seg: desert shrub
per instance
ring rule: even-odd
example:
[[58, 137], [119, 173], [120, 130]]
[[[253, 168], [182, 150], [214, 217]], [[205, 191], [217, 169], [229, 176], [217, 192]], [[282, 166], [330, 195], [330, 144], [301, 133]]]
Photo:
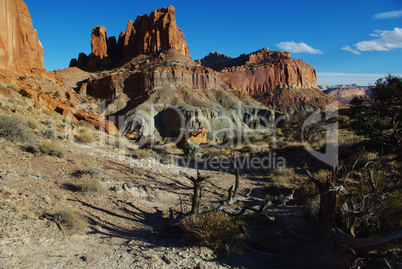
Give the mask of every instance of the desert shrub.
[[102, 170], [100, 168], [96, 167], [88, 167], [81, 170], [76, 171], [74, 174], [75, 176], [79, 177], [83, 175], [90, 175], [92, 177], [100, 178], [102, 174]]
[[52, 140], [56, 138], [56, 134], [55, 130], [51, 128], [48, 128], [43, 131], [43, 136], [47, 138], [48, 139]]
[[94, 176], [90, 174], [83, 174], [75, 181], [74, 186], [77, 191], [83, 192], [100, 193], [103, 191], [104, 187], [102, 182], [100, 178], [96, 176]]
[[212, 211], [208, 212], [205, 212], [197, 216], [188, 216], [182, 219], [180, 224], [182, 228], [186, 233], [195, 238], [201, 242], [211, 246], [218, 247], [223, 247], [229, 244], [233, 243], [238, 236], [238, 225], [234, 219], [228, 215], [218, 211]]
[[39, 127], [39, 123], [37, 119], [33, 118], [29, 118], [27, 121], [27, 124], [29, 128], [33, 129], [33, 130], [38, 128]]
[[93, 143], [95, 140], [92, 133], [91, 132], [88, 128], [84, 127], [80, 127], [78, 130], [78, 135], [76, 136], [76, 140], [81, 143], [88, 144]]
[[199, 145], [195, 143], [191, 142], [187, 142], [184, 146], [183, 148], [183, 152], [185, 156], [190, 157], [192, 157], [199, 153], [200, 151], [201, 150]]
[[44, 123], [43, 124], [48, 126], [52, 125], [53, 121], [50, 119], [46, 119], [40, 122]]
[[227, 147], [223, 148], [213, 147], [207, 147], [209, 148], [205, 148], [201, 151], [203, 151], [203, 158], [209, 158], [218, 157], [216, 158], [223, 157], [228, 157], [231, 155], [232, 151], [231, 149]]
[[27, 142], [32, 140], [31, 132], [30, 131], [27, 125], [28, 124], [23, 123], [20, 119], [14, 116], [3, 114], [4, 115], [0, 115], [0, 137], [2, 137], [8, 140], [16, 142]]
[[131, 153], [131, 155], [132, 157], [140, 159], [145, 159], [150, 157], [154, 155], [154, 152], [152, 150], [146, 149], [138, 149]]
[[59, 212], [55, 214], [53, 214], [56, 220], [58, 220], [64, 229], [64, 231], [68, 233], [69, 234], [84, 234], [87, 228], [87, 222], [85, 218], [83, 216], [76, 212], [67, 209]]
[[87, 121], [86, 121], [83, 120], [79, 121], [78, 125], [81, 127], [85, 128], [92, 131], [95, 131], [95, 126], [91, 123]]
[[40, 152], [43, 154], [52, 156], [56, 156], [60, 158], [64, 157], [66, 153], [66, 148], [65, 150], [64, 146], [57, 142], [49, 140], [43, 140], [39, 142], [38, 147], [39, 152]]
[[65, 122], [65, 117], [55, 111], [52, 111], [50, 114], [50, 118], [54, 121], [59, 124], [61, 124]]

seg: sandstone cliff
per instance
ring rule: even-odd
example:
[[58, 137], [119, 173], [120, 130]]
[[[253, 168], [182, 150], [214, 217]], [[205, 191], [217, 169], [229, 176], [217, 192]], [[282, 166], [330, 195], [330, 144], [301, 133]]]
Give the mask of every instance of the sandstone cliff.
[[80, 54], [78, 59], [73, 59], [70, 63], [70, 67], [76, 66], [84, 70], [92, 71], [107, 70], [122, 64], [141, 54], [151, 54], [169, 49], [173, 49], [187, 56], [190, 54], [184, 35], [181, 30], [177, 27], [175, 16], [175, 10], [173, 6], [156, 10], [149, 15], [138, 16], [134, 23], [130, 20], [127, 26], [126, 31], [121, 33], [117, 42], [115, 37], [107, 36], [105, 27], [101, 26], [97, 26], [93, 28], [91, 38], [91, 45], [92, 51], [89, 57], [84, 54]]
[[241, 95], [236, 91], [231, 90], [219, 79], [219, 73], [211, 69], [201, 66], [173, 48], [160, 53], [149, 55], [139, 55], [117, 69], [94, 73], [81, 85], [79, 90], [81, 95], [89, 95], [104, 101], [104, 106], [102, 112], [119, 126], [119, 129], [132, 133], [138, 125], [143, 126], [143, 135], [154, 135], [158, 138], [177, 139], [185, 126], [190, 132], [196, 128], [207, 127], [209, 140], [221, 140], [243, 132], [253, 132], [256, 128], [260, 131], [269, 129], [276, 112], [265, 108], [258, 102], [247, 96]]
[[236, 58], [232, 58], [220, 55], [212, 54], [199, 61], [203, 65], [211, 68], [219, 72], [219, 76], [223, 83], [227, 84], [230, 88], [238, 90], [245, 94], [250, 95], [261, 102], [268, 107], [273, 109], [292, 113], [298, 110], [312, 110], [318, 108], [323, 109], [327, 105], [335, 100], [318, 90], [316, 73], [315, 69], [305, 62], [301, 60], [290, 58], [290, 53], [282, 51], [272, 51], [267, 48], [255, 52], [247, 55], [244, 54]]
[[44, 69], [44, 55], [43, 48], [40, 42], [39, 42], [37, 33], [33, 28], [32, 20], [26, 5], [23, 0], [0, 0], [0, 69], [7, 69], [22, 74], [27, 72], [32, 69]]

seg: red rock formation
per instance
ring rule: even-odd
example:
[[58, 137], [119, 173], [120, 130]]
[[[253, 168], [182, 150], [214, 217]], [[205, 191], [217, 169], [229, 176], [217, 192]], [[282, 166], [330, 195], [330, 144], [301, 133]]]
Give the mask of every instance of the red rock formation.
[[97, 26], [93, 28], [91, 38], [91, 44], [92, 52], [89, 57], [89, 61], [88, 68], [90, 70], [95, 70], [99, 69], [99, 67], [104, 65], [108, 66], [110, 59], [109, 62], [107, 58], [108, 56], [107, 39], [106, 28], [102, 26]]
[[[86, 69], [86, 62], [74, 60], [70, 63], [70, 67], [76, 66], [82, 69], [92, 71], [110, 69], [117, 64], [122, 64], [141, 54], [151, 54], [169, 49], [173, 49], [187, 56], [190, 54], [189, 49], [186, 43], [184, 35], [181, 30], [177, 27], [175, 16], [175, 10], [173, 6], [169, 6], [168, 8], [164, 8], [153, 11], [150, 16], [146, 15], [138, 16], [134, 23], [130, 20], [125, 31], [120, 34], [117, 44], [115, 37], [107, 37], [106, 30], [103, 26], [94, 28], [92, 32], [91, 42], [92, 48], [92, 52], [89, 58], [89, 65]], [[80, 59], [84, 60], [83, 55]]]
[[292, 112], [298, 110], [310, 110], [313, 108], [323, 108], [330, 103], [336, 100], [324, 94], [318, 89], [316, 72], [315, 69], [305, 62], [301, 60], [290, 58], [290, 52], [274, 51], [265, 48], [256, 52], [246, 55], [242, 55], [235, 59], [228, 58], [224, 62], [224, 57], [220, 57], [220, 61], [209, 61], [205, 58], [201, 60], [202, 64], [220, 72], [219, 76], [223, 83], [227, 84], [230, 88], [238, 90], [257, 99], [269, 108], [286, 112]]
[[351, 100], [356, 97], [361, 97], [365, 98], [369, 96], [369, 91], [370, 91], [369, 87], [363, 87], [355, 85], [347, 85], [345, 86], [343, 85], [339, 87], [334, 86], [329, 88], [323, 92], [334, 98], [344, 104], [349, 105]]
[[34, 68], [37, 69], [44, 69], [44, 55], [43, 48], [40, 42], [39, 42], [37, 33], [33, 28], [32, 21], [26, 4], [21, 0], [0, 0], [0, 69], [6, 69], [20, 73], [25, 73]]

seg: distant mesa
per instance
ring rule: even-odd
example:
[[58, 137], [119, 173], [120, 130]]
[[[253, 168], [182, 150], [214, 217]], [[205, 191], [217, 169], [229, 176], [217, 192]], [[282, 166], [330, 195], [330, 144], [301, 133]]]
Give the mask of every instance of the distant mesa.
[[318, 87], [325, 93], [334, 98], [340, 102], [344, 104], [349, 105], [351, 100], [356, 97], [361, 97], [365, 98], [371, 95], [371, 91], [370, 87], [364, 86], [359, 86], [355, 84], [346, 85], [340, 84], [338, 85], [330, 86], [326, 85], [322, 85]]
[[115, 36], [107, 36], [106, 28], [102, 26], [97, 26], [93, 28], [91, 36], [91, 46], [93, 52], [88, 56], [80, 52], [78, 59], [72, 59], [70, 63], [70, 67], [76, 67], [88, 71], [108, 70], [119, 66], [141, 54], [147, 55], [169, 49], [173, 49], [187, 56], [191, 55], [182, 30], [177, 27], [175, 16], [175, 10], [173, 6], [168, 7], [155, 10], [149, 15], [138, 16], [134, 23], [130, 19], [125, 32], [121, 32], [117, 42]]
[[0, 69], [5, 69], [22, 74], [28, 72], [32, 69], [36, 69], [44, 71], [44, 53], [42, 45], [39, 40], [37, 32], [33, 28], [32, 20], [26, 4], [21, 0], [2, 0], [0, 3]]
[[243, 54], [236, 58], [233, 58], [217, 52], [212, 53], [197, 62], [216, 71], [217, 71], [222, 82], [232, 89], [237, 90], [254, 98], [269, 108], [280, 111], [290, 113], [297, 111], [312, 111], [319, 108], [324, 109], [326, 105], [337, 101], [318, 89], [316, 71], [312, 66], [301, 60], [291, 58], [289, 52], [283, 51], [273, 51], [266, 47], [250, 54]]

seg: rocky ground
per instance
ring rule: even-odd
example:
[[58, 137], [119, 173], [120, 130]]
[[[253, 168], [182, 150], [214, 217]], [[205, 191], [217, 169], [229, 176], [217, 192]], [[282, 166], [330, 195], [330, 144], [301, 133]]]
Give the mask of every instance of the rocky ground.
[[[239, 243], [228, 251], [218, 250], [202, 245], [187, 237], [177, 228], [169, 228], [168, 215], [170, 207], [177, 213], [180, 209], [179, 194], [183, 199], [185, 211], [189, 212], [192, 189], [191, 181], [179, 174], [180, 170], [196, 177], [195, 169], [162, 164], [151, 158], [136, 160], [121, 154], [117, 147], [96, 145], [87, 146], [58, 139], [68, 149], [65, 156], [61, 158], [26, 152], [22, 144], [1, 140], [0, 171], [0, 200], [2, 208], [0, 250], [1, 268], [191, 268], [285, 268], [304, 267], [310, 264], [320, 264], [330, 258], [340, 260], [322, 239], [315, 224], [307, 220], [302, 207], [294, 203], [289, 205], [268, 207], [262, 214], [246, 218], [247, 236], [241, 234]], [[225, 198], [228, 188], [235, 182], [232, 172], [206, 170], [200, 173], [211, 177], [203, 190], [203, 209], [214, 207]], [[266, 194], [265, 188], [270, 180], [266, 172], [255, 172], [242, 173], [240, 194], [244, 195], [253, 186], [251, 203], [260, 203]], [[89, 168], [99, 171], [103, 189], [94, 192], [80, 192], [73, 188], [77, 180], [76, 173]], [[52, 215], [61, 212], [69, 212], [68, 216], [74, 224], [72, 228], [61, 224], [61, 231], [56, 222], [42, 215], [46, 213]], [[296, 182], [281, 182], [291, 190]]]

